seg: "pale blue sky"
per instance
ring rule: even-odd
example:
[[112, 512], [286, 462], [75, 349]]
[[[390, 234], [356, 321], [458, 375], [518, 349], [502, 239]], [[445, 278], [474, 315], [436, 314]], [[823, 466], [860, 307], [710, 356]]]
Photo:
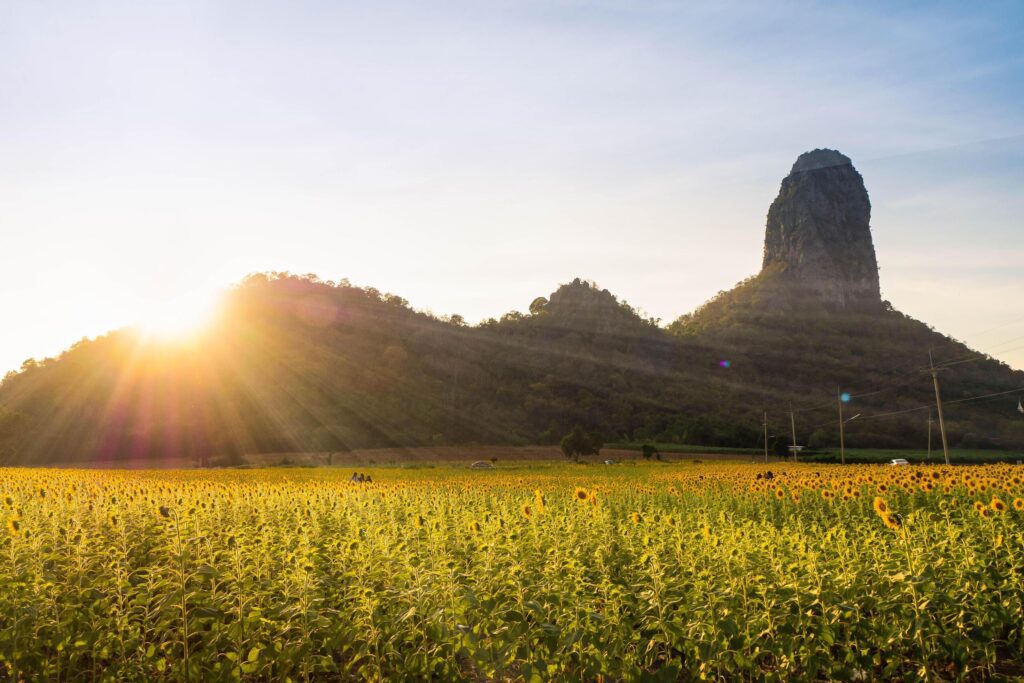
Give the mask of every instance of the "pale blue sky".
[[864, 176], [874, 205], [873, 226], [884, 294], [896, 307], [1019, 367], [1024, 367], [1024, 14], [1020, 3], [908, 3], [751, 3], [583, 2], [348, 3], [284, 2], [0, 2], [0, 371], [169, 307], [190, 306], [254, 270], [312, 272], [401, 294], [417, 307], [477, 320], [519, 308], [576, 276], [589, 277], [665, 323], [759, 269], [766, 210], [797, 154], [823, 145], [844, 151]]

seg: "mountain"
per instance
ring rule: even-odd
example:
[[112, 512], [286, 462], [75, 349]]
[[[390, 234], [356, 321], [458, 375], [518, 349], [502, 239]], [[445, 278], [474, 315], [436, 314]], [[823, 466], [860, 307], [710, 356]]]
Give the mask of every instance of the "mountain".
[[592, 283], [576, 279], [518, 311], [470, 328], [457, 316], [443, 320], [412, 310], [403, 298], [366, 288], [279, 273], [250, 275], [230, 292], [218, 319], [203, 336], [188, 344], [162, 344], [126, 329], [79, 343], [57, 358], [29, 362], [0, 382], [0, 459], [15, 464], [101, 460], [231, 462], [254, 452], [341, 451], [352, 448], [434, 445], [555, 443], [576, 424], [612, 440], [656, 440], [708, 445], [759, 446], [763, 413], [767, 410], [773, 442], [787, 443], [792, 404], [801, 443], [834, 445], [837, 389], [852, 394], [848, 413], [862, 416], [847, 428], [847, 446], [921, 447], [933, 394], [927, 363], [930, 349], [939, 367], [951, 444], [966, 447], [1024, 448], [1024, 424], [1009, 393], [1024, 386], [1024, 375], [896, 311], [881, 299], [867, 190], [849, 159], [834, 150], [816, 150], [798, 157], [767, 214], [763, 271], [664, 328]]
[[767, 271], [774, 271], [816, 292], [821, 299], [843, 308], [878, 309], [881, 302], [877, 263], [870, 230], [870, 202], [863, 180], [848, 157], [834, 150], [818, 149], [798, 157], [768, 212], [763, 267]]

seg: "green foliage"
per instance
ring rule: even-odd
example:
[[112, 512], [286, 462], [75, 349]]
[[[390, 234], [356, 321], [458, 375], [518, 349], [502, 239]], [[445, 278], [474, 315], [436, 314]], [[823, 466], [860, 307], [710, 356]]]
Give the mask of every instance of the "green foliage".
[[0, 404], [0, 464], [15, 459], [17, 446], [20, 436], [27, 430], [29, 419], [23, 412], [11, 410]]
[[817, 428], [810, 436], [808, 440], [808, 446], [813, 449], [819, 449], [827, 447], [835, 443], [836, 439], [830, 432], [823, 428]]
[[563, 454], [566, 458], [571, 458], [578, 460], [580, 456], [598, 455], [604, 444], [603, 439], [597, 434], [590, 434], [586, 432], [577, 424], [571, 431], [560, 440], [560, 447]]

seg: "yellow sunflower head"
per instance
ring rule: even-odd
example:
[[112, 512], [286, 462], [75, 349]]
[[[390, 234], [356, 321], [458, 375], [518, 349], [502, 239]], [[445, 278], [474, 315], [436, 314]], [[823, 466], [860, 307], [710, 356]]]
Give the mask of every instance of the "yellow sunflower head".
[[873, 503], [873, 508], [876, 513], [881, 516], [889, 512], [889, 507], [884, 499], [880, 497], [875, 497]]
[[885, 526], [891, 529], [896, 530], [902, 528], [902, 519], [897, 513], [887, 512], [882, 515], [882, 519]]

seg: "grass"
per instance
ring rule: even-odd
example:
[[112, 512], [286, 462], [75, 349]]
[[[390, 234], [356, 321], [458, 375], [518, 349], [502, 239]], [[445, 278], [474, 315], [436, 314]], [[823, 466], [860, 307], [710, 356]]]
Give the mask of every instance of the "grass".
[[641, 451], [645, 444], [654, 446], [663, 454], [675, 453], [692, 454], [748, 455], [763, 455], [763, 450], [756, 448], [748, 448], [690, 445], [686, 444], [640, 442], [618, 442], [606, 444], [605, 449], [617, 449], [635, 451]]
[[[940, 445], [937, 449], [933, 449], [929, 461], [927, 449], [899, 449], [846, 448], [846, 462], [851, 463], [884, 463], [896, 458], [903, 458], [913, 463], [929, 463], [938, 464], [943, 462], [943, 453]], [[1005, 463], [1015, 463], [1019, 460], [1024, 460], [1024, 452], [981, 449], [963, 449], [955, 448], [950, 450], [950, 459], [952, 464]], [[696, 454], [739, 455], [750, 456], [754, 458], [763, 457], [763, 450], [758, 448], [736, 448], [663, 443], [652, 443], [663, 454]], [[839, 447], [802, 452], [799, 457], [800, 461], [826, 463], [840, 463]], [[642, 450], [644, 442], [622, 442], [607, 445], [606, 448], [636, 451]]]
[[[850, 463], [872, 463], [887, 462], [896, 458], [903, 458], [913, 463], [928, 464], [926, 463], [939, 464], [945, 462], [942, 450], [940, 446], [937, 450], [933, 449], [929, 460], [927, 450], [895, 449], [870, 449], [846, 448], [846, 460]], [[952, 464], [972, 464], [1005, 462], [1014, 464], [1019, 460], [1024, 460], [1024, 453], [1017, 451], [1003, 451], [976, 449], [950, 449], [950, 459]], [[836, 448], [800, 456], [801, 460], [812, 462], [840, 462], [840, 450]]]

